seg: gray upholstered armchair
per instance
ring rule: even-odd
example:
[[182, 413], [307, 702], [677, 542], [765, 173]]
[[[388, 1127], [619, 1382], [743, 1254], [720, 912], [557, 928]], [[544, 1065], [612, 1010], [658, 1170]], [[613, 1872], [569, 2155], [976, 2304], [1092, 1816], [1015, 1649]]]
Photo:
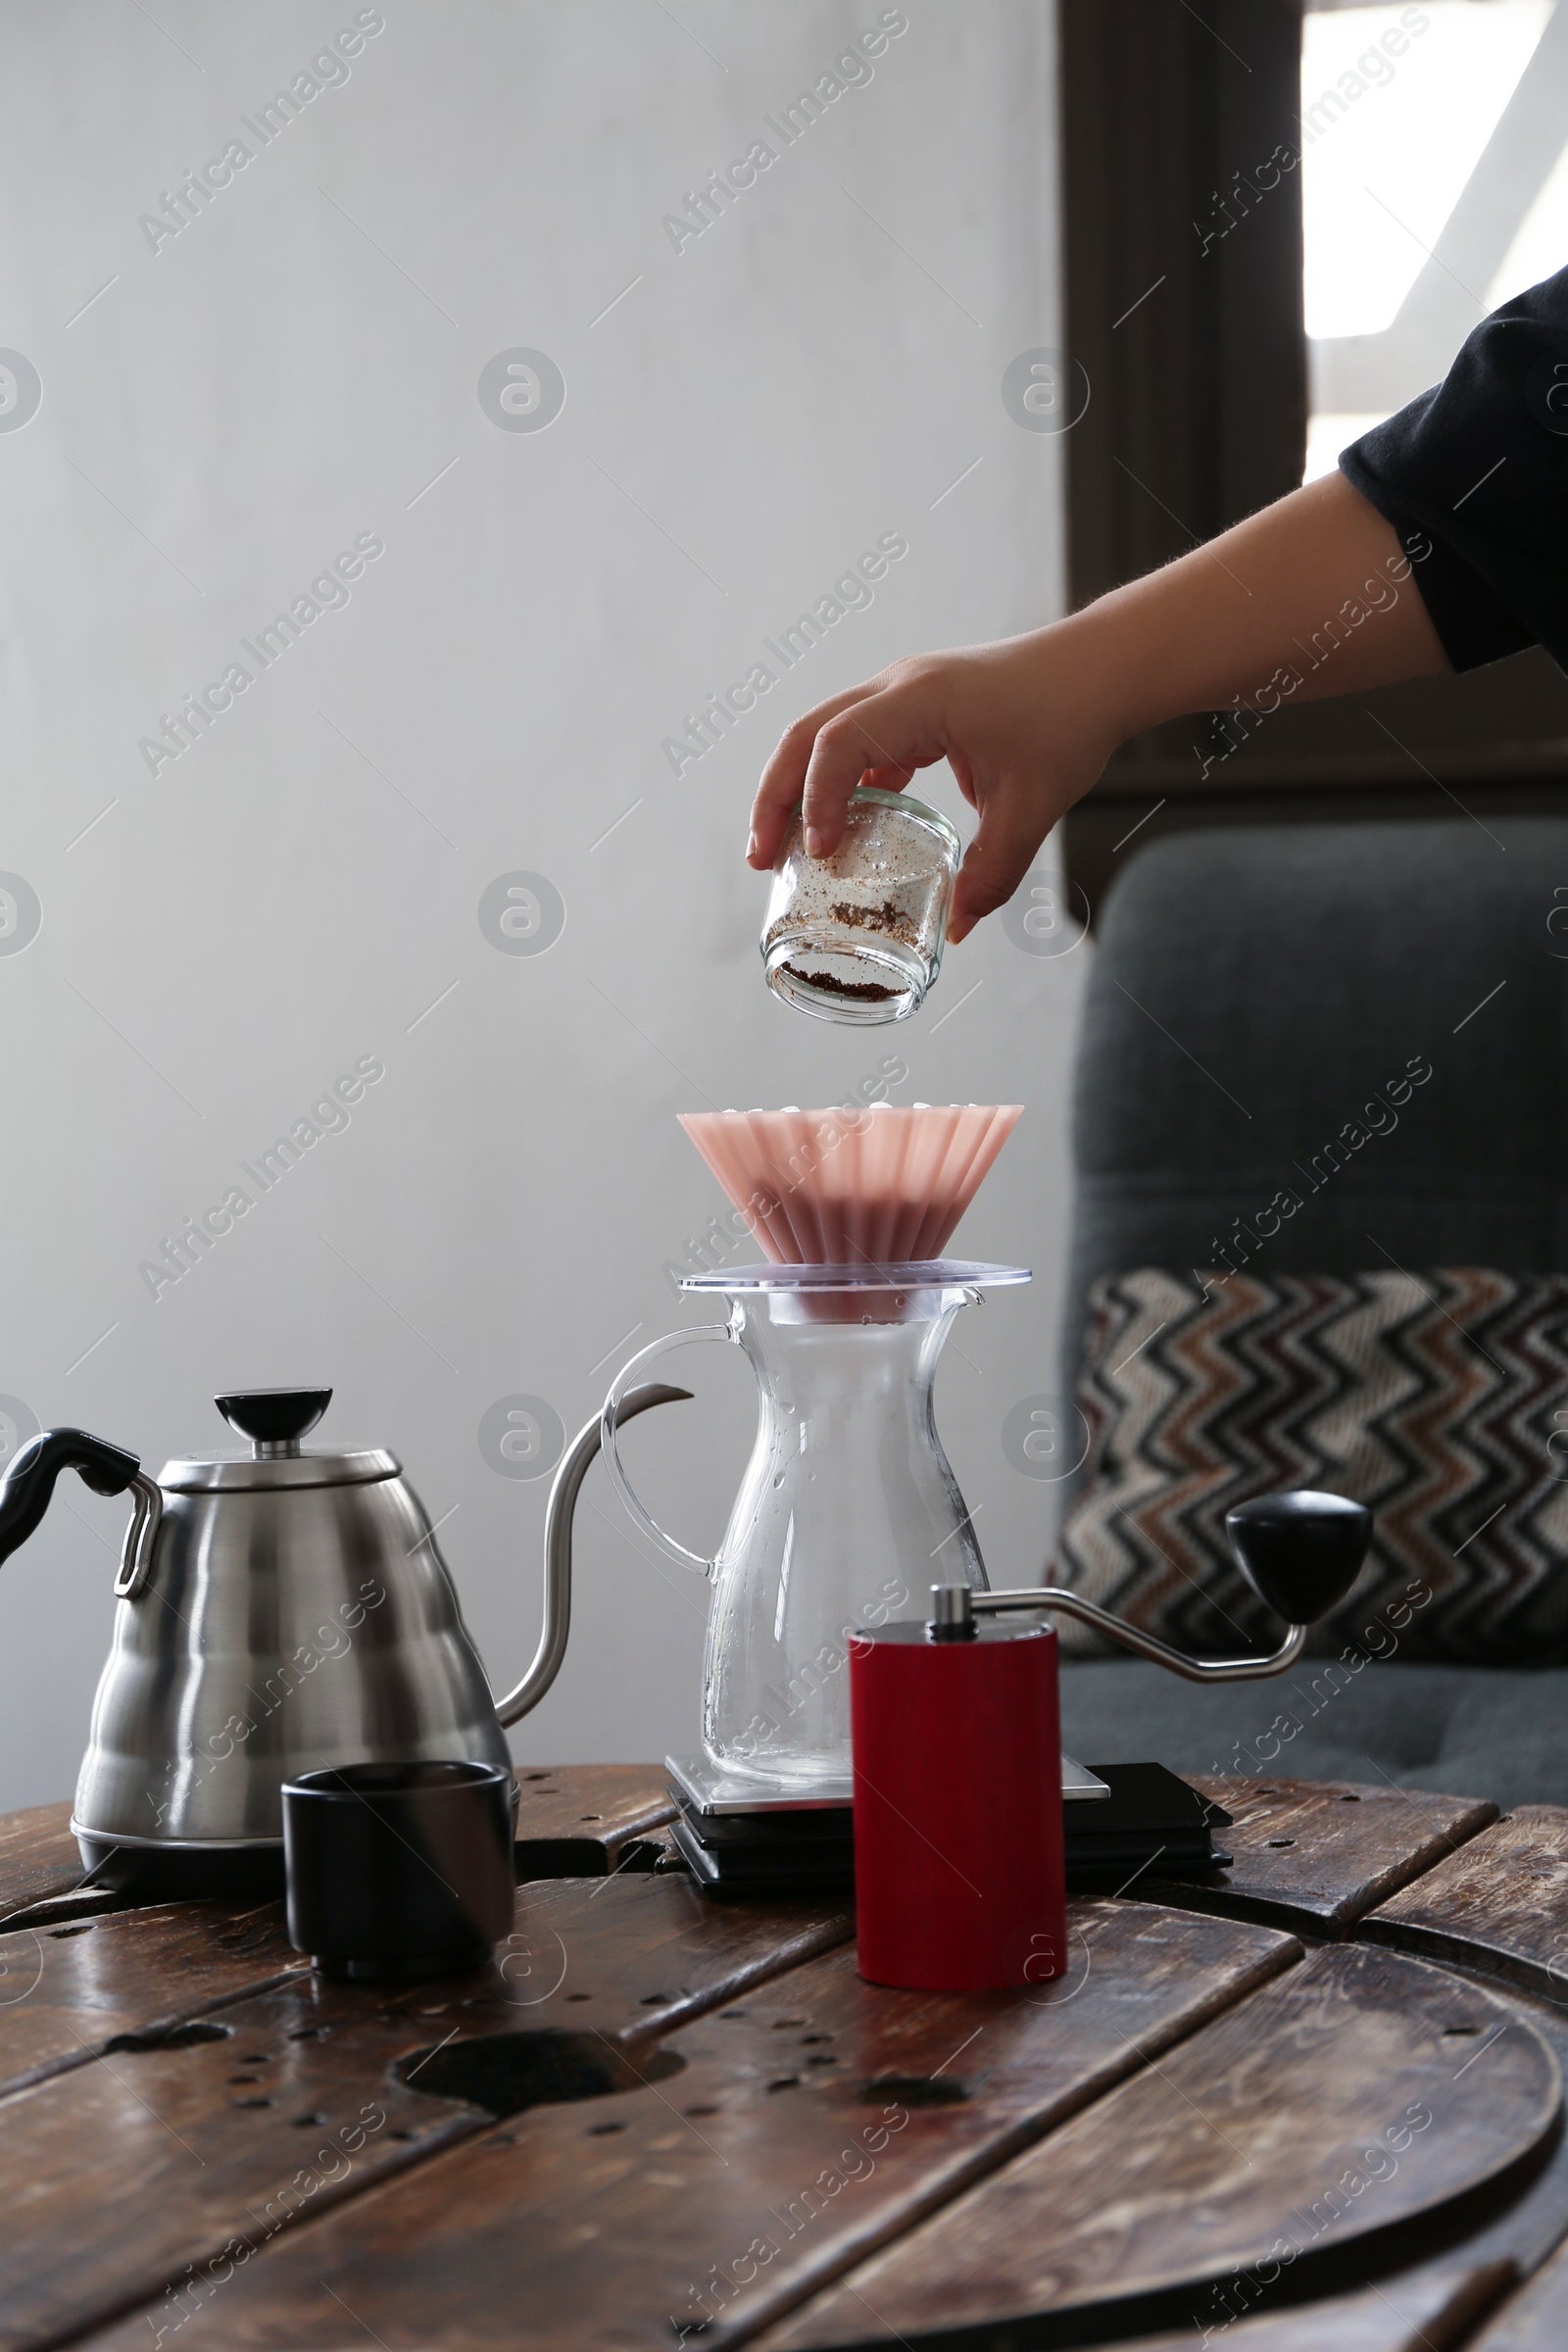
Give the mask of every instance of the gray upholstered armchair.
[[[1211, 1268], [1236, 1219], [1253, 1220], [1297, 1166], [1301, 1206], [1268, 1238], [1267, 1272], [1351, 1275], [1380, 1267], [1488, 1266], [1531, 1274], [1568, 1271], [1568, 819], [1488, 819], [1199, 832], [1164, 839], [1133, 859], [1105, 902], [1079, 1054], [1076, 1109], [1077, 1204], [1064, 1341], [1071, 1386], [1092, 1280], [1132, 1267]], [[1248, 1769], [1379, 1781], [1517, 1801], [1568, 1801], [1568, 1667], [1407, 1663], [1396, 1656], [1320, 1704], [1321, 1674], [1310, 1660], [1275, 1686], [1191, 1687], [1134, 1660], [1080, 1661], [1064, 1672], [1063, 1732], [1069, 1752], [1098, 1761], [1154, 1756], [1177, 1770]], [[1418, 1055], [1433, 1072], [1398, 1124], [1308, 1184], [1318, 1153], [1381, 1084]]]

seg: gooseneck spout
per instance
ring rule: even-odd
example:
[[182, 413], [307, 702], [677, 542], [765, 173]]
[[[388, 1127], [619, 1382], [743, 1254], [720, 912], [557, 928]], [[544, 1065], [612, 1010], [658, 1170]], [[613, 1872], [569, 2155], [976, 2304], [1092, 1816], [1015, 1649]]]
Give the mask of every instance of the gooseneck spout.
[[[545, 1537], [544, 1618], [538, 1648], [526, 1674], [512, 1691], [495, 1703], [501, 1725], [509, 1728], [537, 1705], [553, 1686], [566, 1651], [570, 1621], [573, 1517], [580, 1487], [602, 1442], [602, 1416], [597, 1414], [580, 1433], [558, 1467], [549, 1496]], [[639, 1413], [664, 1402], [690, 1399], [691, 1392], [662, 1383], [652, 1383], [630, 1391], [619, 1404], [615, 1419], [616, 1428]]]

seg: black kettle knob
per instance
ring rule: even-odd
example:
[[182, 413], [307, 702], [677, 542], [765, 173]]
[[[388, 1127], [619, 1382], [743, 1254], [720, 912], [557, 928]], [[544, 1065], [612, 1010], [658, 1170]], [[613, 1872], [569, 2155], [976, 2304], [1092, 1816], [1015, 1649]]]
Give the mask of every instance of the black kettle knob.
[[298, 1452], [300, 1439], [318, 1424], [334, 1394], [330, 1388], [275, 1388], [231, 1393], [215, 1396], [215, 1403], [234, 1430], [251, 1440], [258, 1453]]
[[1325, 1618], [1351, 1590], [1364, 1562], [1372, 1534], [1372, 1516], [1364, 1505], [1326, 1492], [1299, 1490], [1252, 1499], [1230, 1510], [1224, 1523], [1239, 1564], [1253, 1590], [1288, 1625], [1304, 1626]]

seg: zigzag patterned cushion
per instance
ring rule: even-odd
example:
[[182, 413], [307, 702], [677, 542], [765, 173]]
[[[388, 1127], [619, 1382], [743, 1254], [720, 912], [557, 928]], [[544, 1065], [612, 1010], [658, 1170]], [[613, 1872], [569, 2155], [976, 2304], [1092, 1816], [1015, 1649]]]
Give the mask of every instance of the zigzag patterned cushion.
[[[1248, 1497], [1289, 1487], [1320, 1487], [1363, 1500], [1374, 1511], [1373, 1552], [1350, 1600], [1313, 1633], [1311, 1648], [1471, 1664], [1544, 1665], [1568, 1662], [1568, 1276], [1526, 1277], [1468, 1267], [1420, 1274], [1179, 1276], [1148, 1268], [1102, 1278], [1093, 1286], [1079, 1398], [1091, 1431], [1086, 1482], [1062, 1528], [1053, 1578], [1181, 1648], [1213, 1655], [1275, 1644], [1279, 1628], [1244, 1584], [1223, 1532], [1225, 1511]], [[1106, 1646], [1086, 1629], [1057, 1621], [1064, 1650], [1100, 1654]]]

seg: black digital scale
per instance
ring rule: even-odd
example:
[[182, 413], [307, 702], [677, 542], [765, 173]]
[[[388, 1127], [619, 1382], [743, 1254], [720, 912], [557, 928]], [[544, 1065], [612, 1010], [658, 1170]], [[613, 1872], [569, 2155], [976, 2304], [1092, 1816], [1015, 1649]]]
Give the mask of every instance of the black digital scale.
[[[758, 1784], [723, 1774], [705, 1758], [665, 1758], [668, 1791], [678, 1809], [670, 1837], [699, 1885], [712, 1895], [758, 1896], [809, 1891], [854, 1892], [853, 1806], [850, 1783], [823, 1783], [810, 1790], [760, 1793]], [[1147, 1872], [1159, 1876], [1201, 1874], [1226, 1865], [1231, 1857], [1214, 1849], [1212, 1831], [1230, 1826], [1231, 1816], [1160, 1764], [1141, 1763], [1087, 1768], [1062, 1758], [1067, 1884], [1072, 1890], [1115, 1892]]]

